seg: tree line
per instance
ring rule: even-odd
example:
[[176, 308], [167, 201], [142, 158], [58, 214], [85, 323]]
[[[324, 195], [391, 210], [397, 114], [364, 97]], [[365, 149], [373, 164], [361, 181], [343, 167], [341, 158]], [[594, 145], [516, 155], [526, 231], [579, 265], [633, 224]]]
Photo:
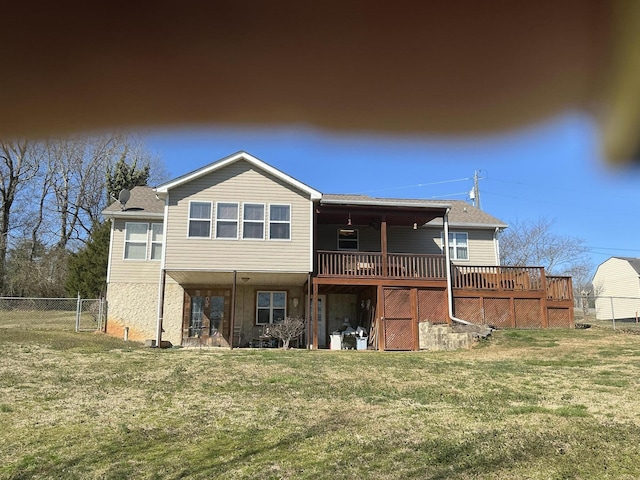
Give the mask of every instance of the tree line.
[[167, 174], [159, 159], [151, 155], [140, 140], [131, 136], [115, 134], [101, 136], [60, 138], [35, 141], [24, 139], [0, 142], [0, 296], [15, 296], [63, 297], [79, 293], [86, 298], [104, 293], [109, 241], [109, 226], [103, 219], [101, 212], [119, 193], [121, 189], [164, 180]]

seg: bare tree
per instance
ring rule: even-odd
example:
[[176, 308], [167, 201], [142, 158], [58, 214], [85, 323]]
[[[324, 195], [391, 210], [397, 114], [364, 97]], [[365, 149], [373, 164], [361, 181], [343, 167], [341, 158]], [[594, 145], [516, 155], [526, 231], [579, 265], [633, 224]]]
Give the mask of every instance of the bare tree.
[[[150, 155], [139, 138], [125, 135], [116, 134], [100, 136], [59, 138], [37, 141], [22, 141], [0, 142], [0, 294], [6, 293], [9, 283], [14, 291], [51, 291], [46, 281], [51, 280], [55, 286], [64, 285], [69, 253], [77, 250], [90, 236], [94, 228], [102, 219], [101, 213], [108, 203], [106, 180], [107, 170], [118, 162], [136, 165], [160, 179], [166, 178], [166, 172], [160, 160]], [[6, 266], [11, 249], [16, 249], [11, 258], [11, 272]], [[24, 277], [23, 272], [31, 272], [33, 285], [29, 285], [29, 276]], [[7, 274], [16, 277], [7, 283]], [[35, 280], [35, 274], [43, 277]]]
[[305, 320], [299, 317], [287, 317], [279, 323], [276, 323], [270, 326], [270, 334], [283, 342], [283, 348], [288, 349], [292, 339], [299, 337], [305, 331]]
[[548, 274], [572, 276], [573, 281], [574, 295], [577, 299], [580, 291], [589, 287], [593, 266], [589, 257], [585, 240], [577, 237], [559, 235], [553, 232], [554, 222], [548, 219], [542, 218], [535, 221], [512, 222], [510, 226], [500, 237], [500, 250], [501, 264], [508, 266], [543, 266]]
[[5, 285], [7, 252], [9, 244], [9, 236], [12, 228], [13, 210], [16, 202], [19, 198], [20, 193], [39, 172], [39, 151], [35, 143], [25, 140], [17, 140], [8, 142], [0, 142], [0, 267], [0, 292], [5, 292]]
[[523, 266], [544, 266], [548, 273], [560, 274], [585, 267], [590, 268], [590, 262], [587, 255], [588, 251], [585, 240], [577, 237], [560, 235], [553, 232], [554, 221], [545, 218], [541, 218], [536, 221], [518, 221], [511, 223], [509, 228], [500, 235], [500, 256], [502, 265]]

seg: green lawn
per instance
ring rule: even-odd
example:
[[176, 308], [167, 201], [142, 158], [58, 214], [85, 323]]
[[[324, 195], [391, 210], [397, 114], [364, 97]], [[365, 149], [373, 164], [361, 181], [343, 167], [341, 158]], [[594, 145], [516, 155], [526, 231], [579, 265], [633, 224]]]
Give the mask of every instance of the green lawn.
[[517, 478], [556, 479], [640, 478], [640, 336], [603, 329], [499, 332], [471, 351], [382, 353], [357, 351], [147, 349], [96, 333], [75, 333], [59, 329], [27, 330], [0, 326], [0, 478], [125, 478], [148, 479], [209, 478], [295, 478], [448, 479]]

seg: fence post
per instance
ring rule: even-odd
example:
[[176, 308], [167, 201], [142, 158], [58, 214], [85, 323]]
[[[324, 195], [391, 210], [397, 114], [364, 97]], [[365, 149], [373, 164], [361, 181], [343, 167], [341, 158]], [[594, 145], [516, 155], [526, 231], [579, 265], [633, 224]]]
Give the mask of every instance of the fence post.
[[102, 331], [103, 313], [103, 305], [104, 299], [100, 297], [99, 302], [98, 314], [97, 323], [97, 329], [98, 331]]
[[614, 331], [615, 329], [615, 319], [614, 306], [613, 297], [610, 297], [611, 308], [612, 318], [612, 325]]
[[79, 332], [80, 325], [81, 305], [81, 301], [80, 292], [78, 292], [77, 301], [76, 315], [75, 332]]

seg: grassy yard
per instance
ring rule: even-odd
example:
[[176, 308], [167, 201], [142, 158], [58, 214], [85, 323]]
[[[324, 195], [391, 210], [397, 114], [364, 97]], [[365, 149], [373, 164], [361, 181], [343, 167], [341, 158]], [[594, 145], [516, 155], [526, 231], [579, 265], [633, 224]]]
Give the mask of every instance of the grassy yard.
[[456, 479], [513, 478], [550, 479], [640, 479], [640, 336], [600, 328], [566, 331], [502, 331], [472, 350], [453, 352], [382, 353], [355, 351], [316, 351], [147, 349], [99, 334], [70, 332], [59, 328], [22, 330], [0, 323], [0, 479], [53, 478], [160, 479], [197, 478], [287, 478]]

